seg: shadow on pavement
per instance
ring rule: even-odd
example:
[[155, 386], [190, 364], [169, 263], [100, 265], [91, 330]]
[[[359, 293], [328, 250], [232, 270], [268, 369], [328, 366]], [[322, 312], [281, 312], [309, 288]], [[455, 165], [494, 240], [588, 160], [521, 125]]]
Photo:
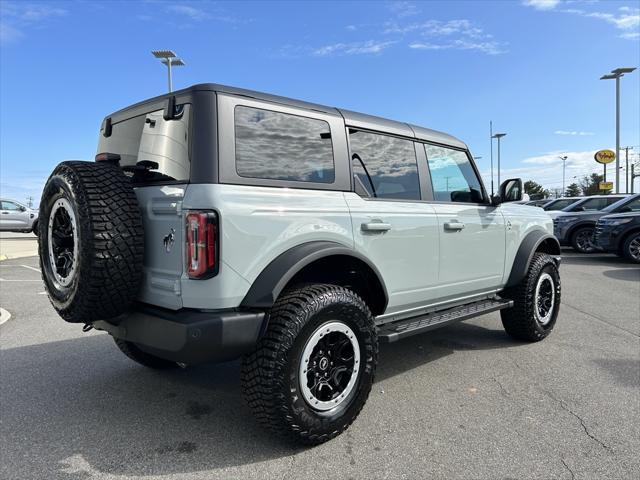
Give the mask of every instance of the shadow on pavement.
[[[86, 478], [97, 474], [139, 476], [196, 472], [254, 463], [289, 456], [299, 450], [276, 439], [257, 424], [242, 399], [239, 382], [239, 362], [196, 366], [181, 370], [156, 372], [137, 365], [120, 355], [108, 335], [97, 334], [69, 340], [2, 350], [0, 354], [2, 393], [0, 408], [3, 441], [12, 446], [10, 455], [4, 452], [3, 461], [6, 472], [20, 472], [21, 478]], [[377, 377], [379, 381], [420, 366], [459, 350], [501, 348], [515, 345], [502, 330], [493, 330], [470, 324], [462, 323], [393, 344], [382, 345]]]
[[613, 254], [576, 254], [568, 256], [563, 254], [561, 265], [565, 264], [570, 265], [591, 265], [595, 266], [599, 265], [604, 266], [612, 266], [624, 268], [638, 268], [637, 264], [632, 263], [626, 259]]
[[626, 269], [608, 270], [603, 272], [604, 276], [617, 280], [640, 282], [640, 267], [635, 269]]

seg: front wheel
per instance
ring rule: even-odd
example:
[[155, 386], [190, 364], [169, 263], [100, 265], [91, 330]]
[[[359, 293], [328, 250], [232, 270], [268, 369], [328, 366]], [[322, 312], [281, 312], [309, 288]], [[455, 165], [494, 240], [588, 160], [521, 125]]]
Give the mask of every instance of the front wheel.
[[502, 297], [514, 300], [514, 307], [507, 309], [501, 310], [501, 319], [506, 332], [511, 336], [520, 340], [533, 342], [542, 340], [550, 334], [554, 327], [558, 316], [561, 297], [561, 291], [559, 271], [553, 258], [543, 253], [535, 253], [525, 277], [518, 285], [504, 291]]
[[581, 227], [576, 230], [572, 235], [571, 242], [573, 249], [580, 253], [592, 253], [596, 250], [593, 241], [594, 227]]
[[630, 235], [625, 241], [622, 250], [625, 257], [631, 261], [636, 263], [640, 263], [640, 232], [637, 232]]
[[361, 298], [348, 289], [331, 285], [313, 285], [293, 289], [282, 295], [270, 312], [268, 328], [255, 350], [243, 358], [242, 373], [243, 391], [249, 405], [260, 422], [275, 433], [305, 444], [319, 444], [339, 435], [354, 421], [364, 405], [371, 390], [377, 362], [378, 348], [377, 336], [372, 314]]

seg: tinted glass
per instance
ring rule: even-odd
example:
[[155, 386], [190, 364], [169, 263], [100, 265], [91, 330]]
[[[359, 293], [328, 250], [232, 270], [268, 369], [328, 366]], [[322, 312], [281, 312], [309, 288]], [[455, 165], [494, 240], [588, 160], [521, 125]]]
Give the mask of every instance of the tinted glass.
[[243, 106], [236, 106], [235, 111], [235, 129], [236, 169], [239, 176], [253, 178], [322, 183], [333, 183], [335, 178], [333, 150], [329, 124], [322, 120]]
[[188, 181], [190, 169], [189, 152], [189, 127], [190, 105], [181, 105], [176, 109], [182, 112], [178, 119], [164, 120], [162, 110], [155, 111], [113, 124], [111, 137], [104, 137], [101, 133], [97, 153], [107, 152], [121, 155], [120, 165], [131, 167], [144, 160], [158, 163], [158, 168], [147, 172], [143, 170], [136, 172], [133, 176], [134, 182], [139, 183], [159, 181]]
[[352, 160], [353, 172], [356, 179], [356, 191], [362, 196], [369, 196], [380, 198], [414, 200], [421, 199], [420, 195], [418, 171], [414, 145], [412, 141], [389, 136], [353, 130], [349, 129], [349, 137]]
[[602, 210], [608, 212], [612, 212], [616, 211], [621, 212], [637, 211], [640, 210], [640, 196], [634, 196], [630, 198], [624, 198], [613, 203]]
[[484, 199], [480, 182], [465, 152], [438, 146], [426, 145], [425, 146], [432, 182], [435, 201], [456, 202], [482, 203]]
[[577, 204], [571, 206], [566, 209], [568, 212], [570, 208], [572, 211], [598, 211], [614, 203], [620, 199], [620, 197], [599, 197], [597, 198], [589, 198], [582, 201]]
[[565, 200], [560, 199], [562, 200], [557, 200], [552, 202], [548, 205], [545, 205], [544, 209], [550, 211], [555, 211], [560, 210], [576, 202], [578, 200], [572, 199], [563, 199]]

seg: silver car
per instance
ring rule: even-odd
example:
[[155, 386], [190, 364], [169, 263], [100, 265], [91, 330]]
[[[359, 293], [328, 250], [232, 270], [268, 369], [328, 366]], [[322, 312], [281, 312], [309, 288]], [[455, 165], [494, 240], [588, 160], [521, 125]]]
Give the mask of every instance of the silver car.
[[38, 210], [34, 210], [21, 203], [14, 200], [6, 199], [0, 199], [0, 231], [25, 232], [25, 233], [32, 232], [38, 234]]

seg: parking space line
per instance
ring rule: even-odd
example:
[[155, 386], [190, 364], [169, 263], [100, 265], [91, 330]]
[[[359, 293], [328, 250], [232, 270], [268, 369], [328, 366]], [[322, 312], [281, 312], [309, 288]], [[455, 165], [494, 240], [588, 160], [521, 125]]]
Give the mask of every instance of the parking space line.
[[40, 273], [40, 269], [38, 268], [26, 265], [20, 265], [20, 266], [37, 272]]
[[11, 317], [11, 313], [1, 307], [0, 308], [0, 325], [1, 325], [8, 321]]
[[42, 280], [40, 279], [6, 279], [0, 278], [0, 282], [42, 282]]

